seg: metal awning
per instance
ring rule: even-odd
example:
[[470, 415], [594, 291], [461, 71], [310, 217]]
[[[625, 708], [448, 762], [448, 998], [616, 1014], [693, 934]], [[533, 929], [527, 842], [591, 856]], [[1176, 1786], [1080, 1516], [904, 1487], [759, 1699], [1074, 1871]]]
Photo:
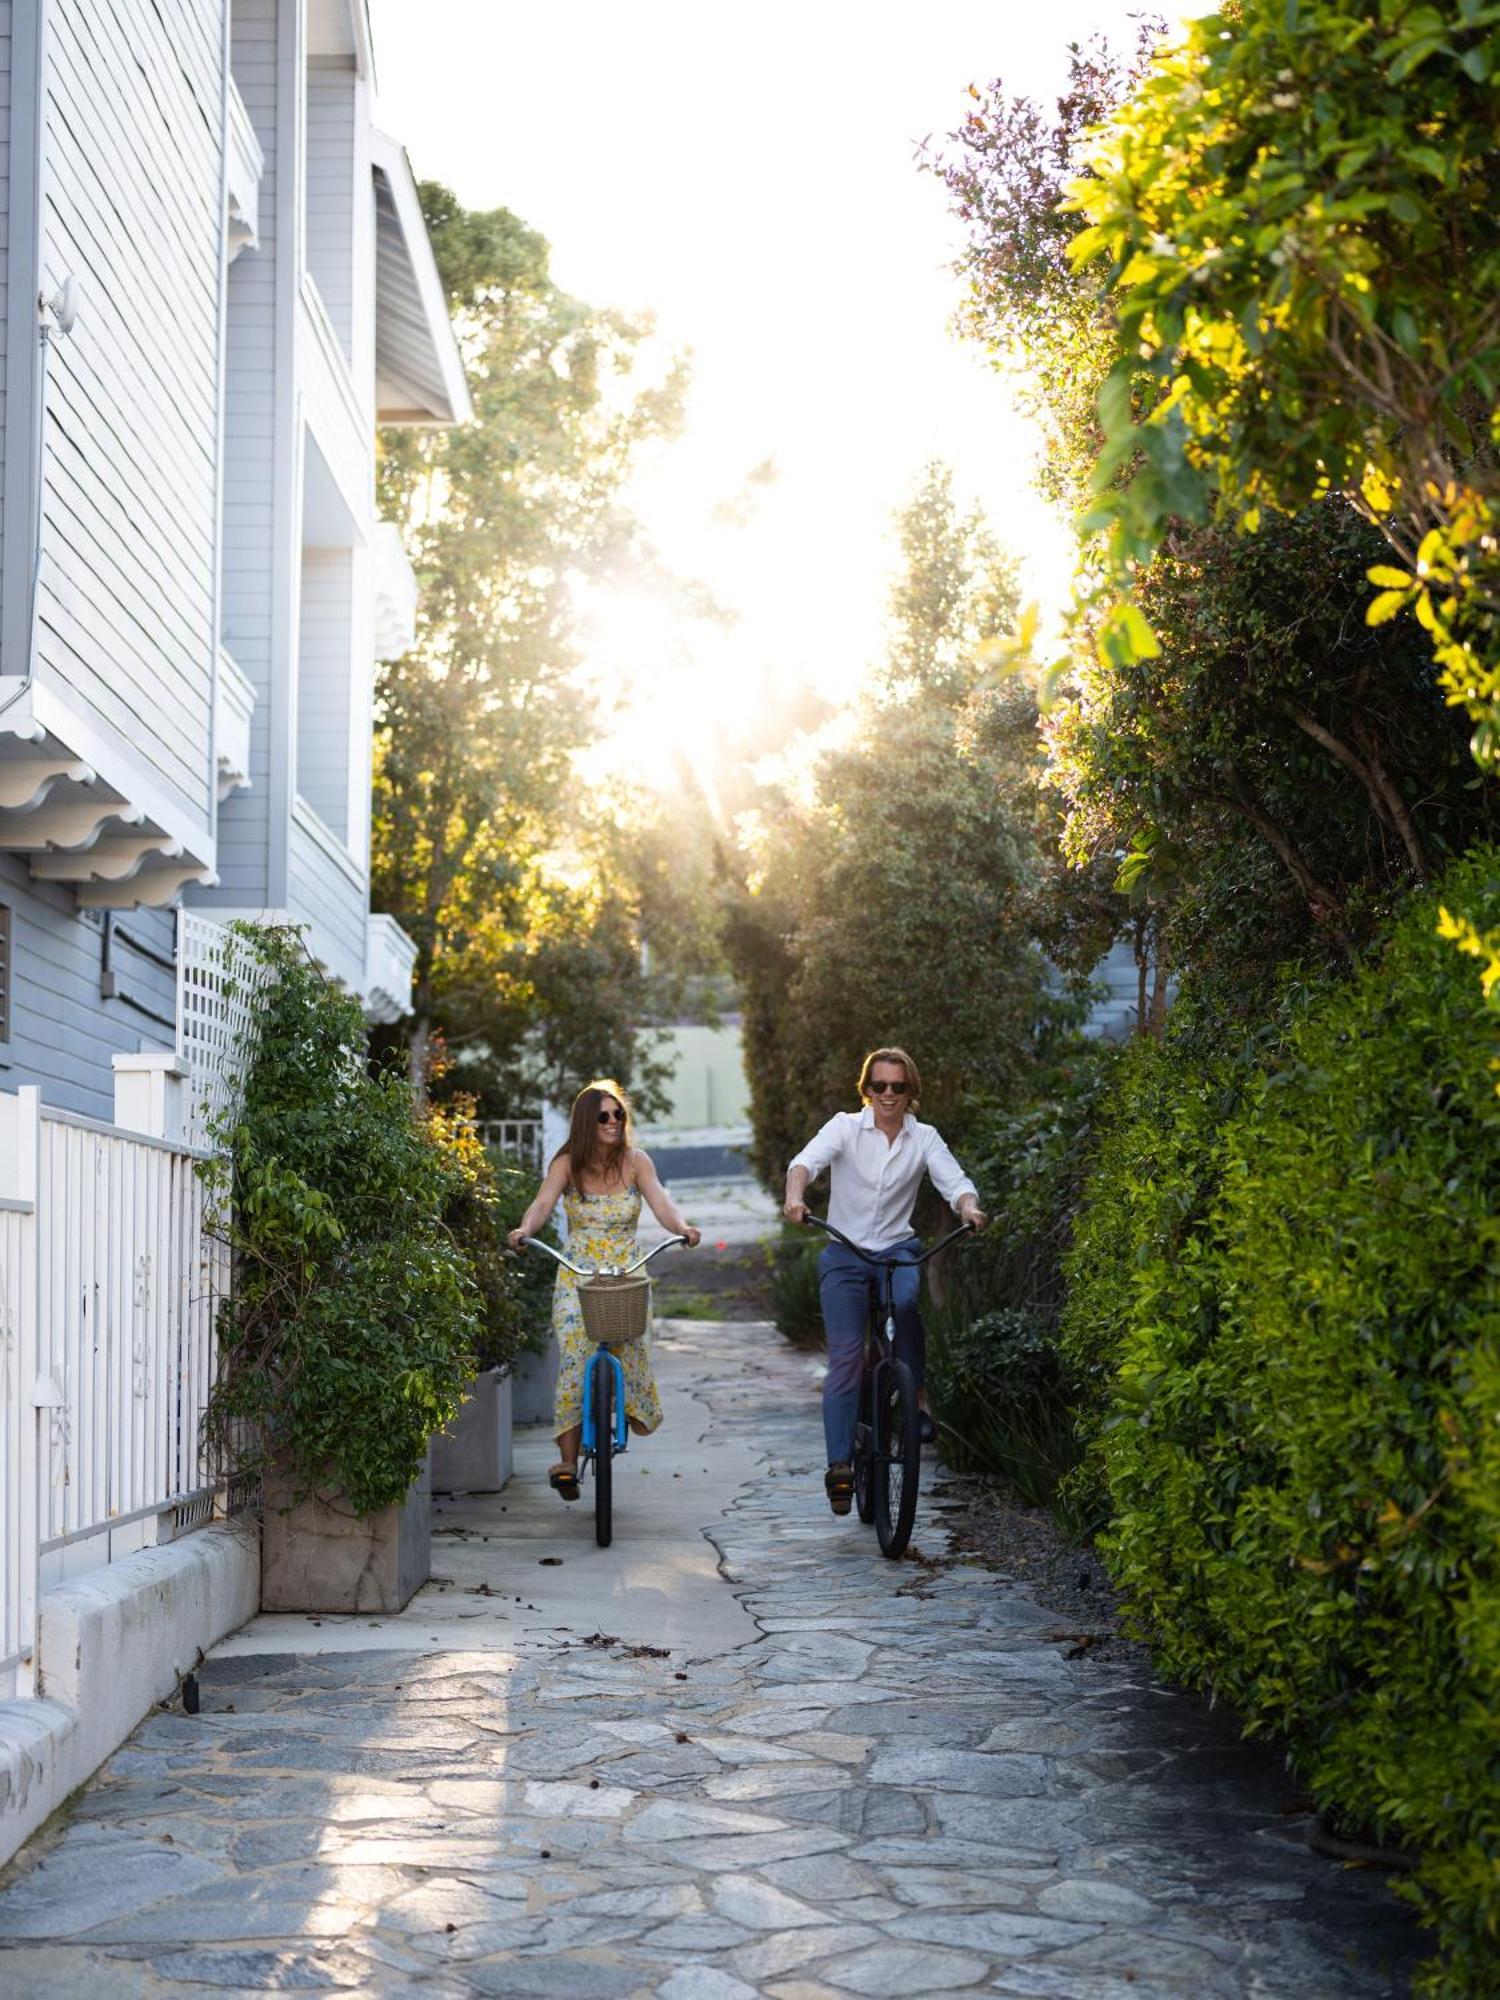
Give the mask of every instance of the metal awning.
[[384, 133], [371, 135], [376, 211], [376, 397], [379, 422], [451, 426], [472, 417], [472, 405], [441, 282], [421, 211], [416, 186], [404, 149]]

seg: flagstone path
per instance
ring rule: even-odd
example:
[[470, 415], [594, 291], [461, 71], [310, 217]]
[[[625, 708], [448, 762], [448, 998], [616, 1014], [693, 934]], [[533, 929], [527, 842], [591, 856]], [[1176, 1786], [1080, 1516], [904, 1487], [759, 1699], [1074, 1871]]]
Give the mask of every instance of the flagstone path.
[[[819, 1495], [821, 1442], [810, 1365], [760, 1328], [676, 1323], [660, 1344], [677, 1424], [696, 1422], [726, 1616], [717, 1641], [704, 1627], [697, 1487], [672, 1488], [696, 1610], [676, 1645], [660, 1600], [633, 1590], [601, 1615], [602, 1632], [538, 1626], [543, 1547], [581, 1561], [588, 1520], [513, 1485], [489, 1543], [470, 1525], [461, 1577], [482, 1624], [424, 1609], [397, 1634], [278, 1620], [275, 1651], [255, 1650], [263, 1620], [202, 1669], [200, 1714], [156, 1714], [0, 1882], [0, 1992], [59, 2000], [349, 1990], [377, 1996], [725, 2000], [993, 1994], [1008, 2000], [1363, 2000], [1406, 1992], [1421, 1940], [1377, 1877], [1317, 1860], [1303, 1847], [1276, 1762], [1190, 1699], [1071, 1650], [1055, 1619], [1006, 1579], [976, 1567], [883, 1562], [870, 1529], [831, 1520]], [[925, 1506], [915, 1542], [929, 1559], [947, 1546]], [[632, 1488], [622, 1483], [618, 1553], [630, 1543]], [[645, 1564], [670, 1597], [672, 1563]], [[499, 1600], [533, 1607], [509, 1629]]]

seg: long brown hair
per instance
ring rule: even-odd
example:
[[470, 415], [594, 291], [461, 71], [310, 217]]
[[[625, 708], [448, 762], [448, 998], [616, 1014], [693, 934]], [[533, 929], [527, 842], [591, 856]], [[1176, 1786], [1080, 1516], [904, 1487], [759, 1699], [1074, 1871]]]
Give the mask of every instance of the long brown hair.
[[[600, 1078], [592, 1081], [579, 1092], [572, 1107], [568, 1139], [553, 1159], [568, 1155], [572, 1186], [582, 1194], [584, 1177], [593, 1177], [606, 1181], [618, 1177], [623, 1185], [626, 1159], [635, 1141], [630, 1101], [620, 1085], [612, 1079]], [[616, 1101], [626, 1114], [622, 1142], [617, 1155], [612, 1148], [607, 1155], [600, 1144], [599, 1112], [608, 1099]]]

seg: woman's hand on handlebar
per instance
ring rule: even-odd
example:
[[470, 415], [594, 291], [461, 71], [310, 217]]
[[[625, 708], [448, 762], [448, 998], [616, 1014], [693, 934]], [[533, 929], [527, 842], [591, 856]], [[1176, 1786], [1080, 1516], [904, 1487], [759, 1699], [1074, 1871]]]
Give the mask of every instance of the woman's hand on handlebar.
[[526, 1232], [522, 1228], [518, 1227], [509, 1232], [506, 1239], [510, 1248], [515, 1251], [519, 1251], [528, 1240]]
[[697, 1248], [702, 1239], [702, 1232], [692, 1224], [684, 1223], [681, 1233], [688, 1248]]

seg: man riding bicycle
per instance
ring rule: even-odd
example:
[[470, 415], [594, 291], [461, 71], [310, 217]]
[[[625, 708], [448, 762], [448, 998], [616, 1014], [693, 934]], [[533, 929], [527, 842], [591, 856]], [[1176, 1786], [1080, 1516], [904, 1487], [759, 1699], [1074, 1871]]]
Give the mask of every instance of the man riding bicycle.
[[[792, 1161], [787, 1174], [784, 1213], [794, 1224], [807, 1222], [805, 1194], [811, 1181], [830, 1168], [829, 1221], [852, 1241], [873, 1252], [921, 1249], [910, 1222], [924, 1172], [961, 1220], [977, 1229], [985, 1226], [976, 1189], [934, 1127], [919, 1122], [920, 1077], [912, 1057], [898, 1047], [882, 1047], [865, 1056], [857, 1085], [864, 1109], [834, 1115]], [[824, 1485], [834, 1514], [848, 1515], [854, 1491], [852, 1460], [871, 1281], [869, 1267], [842, 1245], [830, 1242], [819, 1258], [820, 1294], [828, 1348], [823, 1407], [828, 1466]], [[920, 1272], [909, 1264], [894, 1270], [895, 1355], [909, 1366], [918, 1390], [924, 1443], [936, 1436], [923, 1383], [925, 1342], [918, 1302]]]

